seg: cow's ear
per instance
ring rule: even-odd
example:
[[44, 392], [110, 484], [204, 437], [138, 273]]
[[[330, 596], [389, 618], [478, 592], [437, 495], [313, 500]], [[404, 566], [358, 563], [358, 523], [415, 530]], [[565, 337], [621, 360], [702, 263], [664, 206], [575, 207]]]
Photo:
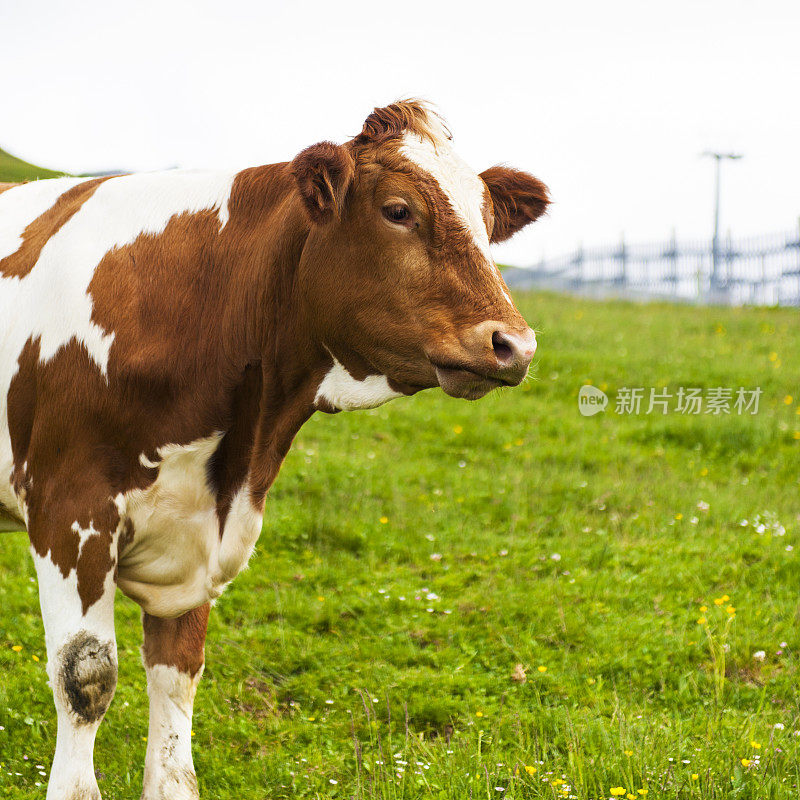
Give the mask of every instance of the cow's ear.
[[494, 243], [505, 241], [521, 229], [544, 213], [550, 201], [546, 185], [528, 173], [504, 166], [494, 166], [480, 174], [491, 195], [495, 220], [491, 240]]
[[330, 142], [321, 142], [305, 149], [296, 156], [290, 166], [306, 209], [312, 221], [321, 224], [341, 216], [346, 196], [354, 175], [354, 161], [348, 150], [344, 147]]

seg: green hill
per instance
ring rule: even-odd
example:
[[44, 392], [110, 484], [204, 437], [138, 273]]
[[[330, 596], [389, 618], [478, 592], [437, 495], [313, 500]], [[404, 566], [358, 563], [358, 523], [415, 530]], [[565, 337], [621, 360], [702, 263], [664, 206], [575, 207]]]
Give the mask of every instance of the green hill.
[[51, 170], [36, 166], [17, 158], [1, 149], [0, 150], [0, 182], [18, 182], [37, 179], [58, 177], [67, 173]]

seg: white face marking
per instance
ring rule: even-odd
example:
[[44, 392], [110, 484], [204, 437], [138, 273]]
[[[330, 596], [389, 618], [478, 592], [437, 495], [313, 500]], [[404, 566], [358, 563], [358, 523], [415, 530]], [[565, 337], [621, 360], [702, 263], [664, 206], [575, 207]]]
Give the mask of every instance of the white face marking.
[[[141, 234], [158, 235], [174, 215], [212, 209], [217, 210], [221, 230], [229, 219], [228, 202], [235, 173], [209, 173], [177, 170], [169, 172], [131, 175], [112, 178], [100, 184], [72, 218], [45, 244], [33, 269], [22, 278], [0, 276], [0, 317], [4, 331], [0, 340], [0, 502], [12, 509], [18, 504], [8, 481], [13, 466], [7, 419], [7, 397], [9, 385], [18, 368], [17, 360], [28, 338], [40, 337], [40, 359], [46, 362], [73, 339], [81, 342], [104, 375], [114, 335], [106, 332], [92, 321], [93, 304], [88, 288], [97, 266], [108, 251], [132, 243]], [[82, 181], [69, 178], [32, 182], [0, 193], [0, 256], [10, 254], [19, 249], [25, 227], [55, 204], [60, 195]]]
[[197, 800], [198, 795], [191, 752], [191, 735], [193, 703], [197, 687], [202, 674], [202, 668], [194, 677], [180, 671], [175, 666], [156, 664], [146, 668], [149, 703], [149, 723], [142, 796], [148, 798], [172, 798], [176, 800]]
[[507, 292], [502, 287], [502, 278], [491, 254], [489, 238], [482, 212], [484, 200], [485, 185], [478, 175], [456, 154], [443, 130], [435, 143], [410, 132], [404, 134], [400, 151], [406, 158], [428, 173], [436, 182], [447, 198], [452, 208], [467, 230], [471, 232], [475, 246], [486, 258], [487, 267], [498, 277], [502, 294], [513, 309], [513, 303]]
[[489, 247], [489, 238], [482, 212], [485, 187], [478, 175], [457, 155], [444, 135], [436, 143], [411, 132], [404, 134], [400, 151], [403, 156], [428, 173], [438, 184], [456, 214], [465, 226], [472, 234], [475, 245], [485, 256], [490, 264], [494, 264]]
[[362, 381], [356, 380], [335, 357], [333, 365], [320, 384], [315, 395], [315, 404], [319, 404], [319, 400], [324, 400], [334, 408], [345, 411], [374, 408], [390, 400], [403, 396], [401, 392], [393, 391], [385, 375], [369, 375]]
[[227, 585], [246, 565], [262, 528], [263, 510], [253, 507], [246, 485], [236, 495], [226, 518], [224, 531], [221, 540], [216, 500], [207, 483], [207, 465], [223, 434], [219, 433], [184, 446], [171, 444], [159, 448], [158, 477], [152, 485], [143, 490], [134, 490], [115, 499], [121, 515], [129, 517], [134, 527], [134, 539], [120, 556], [118, 582], [120, 589], [140, 604], [148, 613], [158, 616], [175, 617], [219, 596]]

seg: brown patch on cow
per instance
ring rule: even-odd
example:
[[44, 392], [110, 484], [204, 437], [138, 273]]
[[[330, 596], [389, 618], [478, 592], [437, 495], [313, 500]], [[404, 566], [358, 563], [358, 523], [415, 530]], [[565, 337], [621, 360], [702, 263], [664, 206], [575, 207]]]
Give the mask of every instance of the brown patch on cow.
[[255, 434], [255, 420], [257, 420], [262, 388], [262, 372], [259, 365], [248, 365], [245, 369], [242, 381], [233, 393], [232, 404], [231, 424], [222, 438], [208, 464], [208, 482], [217, 499], [217, 511], [220, 535], [222, 537], [227, 516], [236, 493], [246, 481], [250, 463]]
[[144, 664], [149, 667], [159, 664], [176, 667], [180, 671], [195, 677], [204, 664], [204, 647], [210, 608], [208, 603], [173, 619], [163, 619], [143, 613], [144, 642], [142, 649]]
[[[28, 507], [28, 531], [31, 544], [40, 557], [49, 557], [65, 579], [75, 568], [83, 614], [103, 596], [107, 574], [116, 567], [114, 540], [120, 520], [108, 483], [103, 449], [73, 427], [76, 419], [63, 411], [80, 402], [81, 390], [86, 388], [87, 381], [72, 382], [86, 364], [76, 352], [77, 345], [69, 346], [48, 365], [39, 364], [39, 342], [37, 338], [26, 343], [18, 359], [18, 370], [11, 382], [8, 394], [8, 419], [14, 465], [11, 481], [15, 492]], [[94, 530], [80, 546], [81, 534], [76, 527], [83, 531]], [[72, 366], [71, 380], [61, 371]], [[44, 397], [48, 404], [42, 409], [40, 399]]]
[[10, 383], [7, 398], [7, 415], [14, 467], [12, 474], [12, 486], [19, 497], [29, 480], [23, 465], [27, 459], [31, 441], [37, 402], [37, 368], [40, 352], [40, 339], [37, 337], [26, 342], [17, 360], [18, 368]]
[[77, 585], [78, 592], [82, 605], [82, 611], [85, 616], [89, 608], [102, 597], [105, 590], [105, 583], [107, 574], [113, 570], [116, 578], [117, 559], [112, 554], [113, 537], [110, 531], [100, 531], [88, 537], [81, 548], [76, 567]]
[[122, 554], [127, 547], [132, 543], [135, 535], [134, 525], [130, 518], [126, 518], [123, 522], [118, 542], [118, 553]]
[[104, 716], [114, 695], [117, 679], [117, 664], [111, 642], [101, 642], [95, 635], [82, 631], [72, 637], [63, 647], [58, 655], [58, 686], [63, 692], [70, 707], [82, 724], [89, 724], [98, 721]]
[[22, 183], [12, 183], [4, 182], [0, 184], [0, 193], [7, 191], [16, 187], [22, 185]]
[[47, 211], [29, 223], [22, 235], [22, 244], [18, 250], [0, 260], [0, 275], [21, 278], [29, 274], [37, 262], [43, 247], [52, 236], [79, 211], [82, 206], [92, 195], [98, 186], [109, 177], [101, 177], [82, 182], [65, 191]]

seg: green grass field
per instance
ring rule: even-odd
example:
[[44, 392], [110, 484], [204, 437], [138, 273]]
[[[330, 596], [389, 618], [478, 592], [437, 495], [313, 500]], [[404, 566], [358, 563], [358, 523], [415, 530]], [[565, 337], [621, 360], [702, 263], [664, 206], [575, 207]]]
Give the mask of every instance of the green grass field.
[[[369, 412], [316, 417], [301, 431], [267, 503], [265, 526], [256, 556], [212, 612], [205, 675], [196, 701], [194, 752], [204, 798], [609, 798], [797, 798], [800, 781], [800, 541], [800, 328], [796, 311], [719, 309], [587, 301], [534, 293], [517, 299], [540, 335], [535, 378], [472, 405], [431, 392]], [[0, 796], [42, 798], [54, 745], [55, 717], [45, 677], [43, 639], [34, 576], [23, 534], [6, 534], [0, 548]], [[120, 595], [117, 611], [121, 674], [117, 694], [99, 734], [95, 763], [105, 798], [139, 797], [147, 731], [147, 706], [138, 608]], [[613, 402], [620, 387], [739, 387], [763, 389], [758, 415], [616, 414]], [[577, 412], [578, 388], [591, 380], [612, 398], [607, 412], [586, 419]]]
[[39, 167], [24, 161], [0, 149], [0, 182], [18, 182], [30, 180], [42, 179], [62, 176], [64, 173]]

